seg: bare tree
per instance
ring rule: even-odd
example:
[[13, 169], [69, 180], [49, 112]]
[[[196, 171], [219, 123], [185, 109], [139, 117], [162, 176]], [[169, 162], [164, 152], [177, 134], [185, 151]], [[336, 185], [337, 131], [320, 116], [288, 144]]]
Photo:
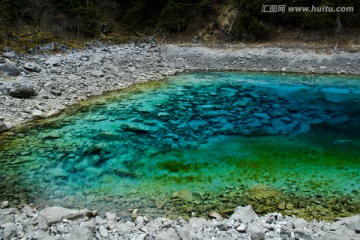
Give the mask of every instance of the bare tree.
[[45, 0], [27, 0], [29, 5], [29, 13], [34, 22], [37, 27], [40, 27], [41, 19], [44, 12], [47, 8], [49, 5], [49, 1]]

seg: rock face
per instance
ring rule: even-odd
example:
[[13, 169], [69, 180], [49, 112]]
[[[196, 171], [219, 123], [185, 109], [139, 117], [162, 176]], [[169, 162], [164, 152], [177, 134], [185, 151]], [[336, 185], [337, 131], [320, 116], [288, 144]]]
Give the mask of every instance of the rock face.
[[37, 95], [38, 94], [34, 87], [30, 85], [20, 84], [14, 84], [10, 90], [8, 92], [10, 96], [17, 98], [22, 98], [24, 99], [33, 97]]

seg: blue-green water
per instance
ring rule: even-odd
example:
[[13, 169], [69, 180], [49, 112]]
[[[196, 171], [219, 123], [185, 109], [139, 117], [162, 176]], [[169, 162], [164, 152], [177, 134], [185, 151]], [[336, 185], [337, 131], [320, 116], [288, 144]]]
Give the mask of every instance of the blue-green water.
[[[40, 206], [53, 204], [74, 207], [84, 207], [103, 210], [111, 209], [124, 214], [128, 208], [137, 208], [150, 215], [191, 212], [206, 205], [204, 211], [220, 205], [225, 208], [252, 201], [253, 189], [266, 188], [263, 192], [276, 191], [280, 198], [276, 203], [266, 204], [275, 207], [283, 201], [290, 202], [303, 198], [322, 206], [321, 210], [337, 216], [341, 213], [359, 211], [360, 158], [360, 79], [356, 77], [324, 76], [313, 76], [249, 73], [227, 73], [195, 73], [176, 76], [164, 81], [135, 86], [129, 89], [91, 100], [57, 117], [34, 123], [3, 135], [1, 139], [0, 168], [1, 191], [0, 200], [6, 199], [16, 203], [33, 202]], [[170, 196], [180, 190], [191, 192], [193, 197], [179, 204]], [[345, 208], [341, 204], [335, 208], [325, 205], [343, 198], [352, 201], [353, 208]]]

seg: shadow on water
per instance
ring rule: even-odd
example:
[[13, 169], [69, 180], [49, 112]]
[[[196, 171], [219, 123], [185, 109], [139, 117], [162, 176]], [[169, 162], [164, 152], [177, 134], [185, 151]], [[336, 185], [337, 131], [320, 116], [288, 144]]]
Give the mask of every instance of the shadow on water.
[[360, 213], [359, 189], [360, 181], [360, 79], [355, 77], [283, 75], [275, 74], [217, 72], [213, 73], [193, 73], [176, 76], [165, 81], [140, 85], [85, 102], [62, 115], [27, 125], [1, 135], [0, 161], [0, 199], [9, 200], [15, 204], [34, 203], [40, 206], [50, 205], [107, 210], [113, 209], [126, 217], [128, 208], [138, 208], [149, 216], [207, 215], [209, 211], [216, 210], [227, 216], [237, 205], [252, 204], [258, 213], [277, 211], [289, 215], [294, 214], [310, 219], [314, 218], [332, 220], [336, 217]]

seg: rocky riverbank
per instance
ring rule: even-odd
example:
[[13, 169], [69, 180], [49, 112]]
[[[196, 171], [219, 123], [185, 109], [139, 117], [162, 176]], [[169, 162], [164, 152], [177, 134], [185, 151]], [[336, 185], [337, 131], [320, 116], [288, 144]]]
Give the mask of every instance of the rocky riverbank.
[[9, 208], [5, 201], [0, 210], [0, 239], [70, 239], [79, 240], [106, 239], [167, 240], [172, 239], [176, 240], [207, 239], [249, 239], [255, 240], [270, 239], [292, 239], [343, 240], [347, 239], [352, 240], [359, 239], [360, 225], [360, 215], [340, 219], [333, 223], [313, 221], [309, 222], [301, 218], [285, 216], [279, 213], [270, 213], [260, 217], [252, 210], [251, 206], [237, 207], [232, 215], [227, 219], [222, 219], [219, 214], [213, 213], [213, 219], [209, 220], [202, 218], [191, 218], [188, 222], [180, 218], [174, 220], [163, 218], [157, 218], [150, 221], [146, 216], [142, 216], [134, 209], [132, 215], [133, 221], [124, 221], [118, 218], [114, 213], [106, 212], [105, 216], [98, 216], [97, 211], [67, 209], [59, 207], [51, 207], [39, 210], [28, 205], [17, 208]]
[[67, 106], [71, 106], [91, 96], [101, 95], [105, 92], [121, 89], [136, 83], [162, 79], [178, 72], [196, 70], [226, 70], [294, 72], [344, 74], [360, 74], [360, 58], [359, 54], [343, 53], [329, 54], [300, 50], [284, 50], [277, 48], [212, 49], [201, 47], [181, 47], [173, 45], [159, 46], [147, 44], [136, 45], [130, 44], [115, 46], [94, 45], [82, 50], [74, 50], [67, 53], [51, 55], [47, 54], [31, 55], [20, 55], [11, 51], [2, 53], [0, 60], [0, 131], [6, 131], [19, 124], [57, 114], [64, 110]]

